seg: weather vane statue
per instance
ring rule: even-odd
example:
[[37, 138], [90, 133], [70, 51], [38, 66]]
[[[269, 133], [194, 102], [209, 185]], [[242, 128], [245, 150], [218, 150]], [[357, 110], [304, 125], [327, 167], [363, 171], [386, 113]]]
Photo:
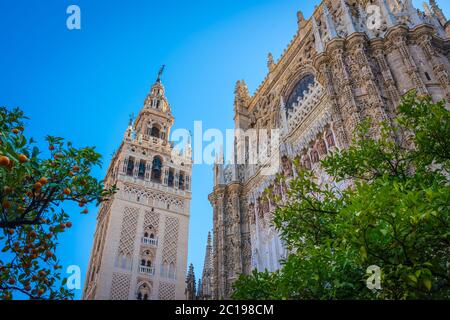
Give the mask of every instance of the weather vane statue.
[[162, 65], [158, 73], [157, 82], [161, 82], [161, 77], [164, 71], [165, 67], [165, 65]]

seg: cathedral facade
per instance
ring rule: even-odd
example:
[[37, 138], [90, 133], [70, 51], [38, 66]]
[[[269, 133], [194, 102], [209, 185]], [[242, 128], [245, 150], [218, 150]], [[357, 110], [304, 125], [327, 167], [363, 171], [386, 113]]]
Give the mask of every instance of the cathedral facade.
[[84, 289], [83, 298], [87, 300], [162, 300], [185, 299], [186, 275], [191, 192], [191, 174], [192, 166], [190, 145], [186, 147], [183, 153], [174, 148], [169, 138], [174, 121], [161, 79], [162, 69], [157, 80], [152, 87], [135, 122], [131, 121], [119, 149], [114, 155], [106, 175], [105, 186], [117, 185], [118, 191], [111, 200], [102, 204], [97, 217], [97, 227]]
[[[403, 95], [412, 90], [432, 96], [434, 100], [450, 99], [450, 86], [449, 79], [450, 25], [436, 1], [432, 0], [421, 10], [414, 7], [411, 0], [324, 0], [316, 7], [312, 16], [307, 20], [298, 12], [298, 32], [277, 62], [269, 53], [268, 74], [254, 94], [250, 94], [244, 81], [237, 81], [234, 108], [236, 129], [279, 130], [281, 143], [278, 151], [270, 155], [268, 163], [280, 163], [279, 173], [285, 176], [285, 182], [297, 175], [293, 161], [297, 161], [305, 168], [315, 171], [320, 179], [327, 179], [326, 173], [322, 172], [319, 163], [331, 151], [348, 147], [356, 127], [363, 119], [370, 119], [375, 127], [382, 121], [392, 121]], [[201, 284], [207, 284], [212, 299], [229, 298], [232, 293], [232, 284], [240, 274], [249, 274], [253, 269], [274, 271], [280, 268], [280, 261], [288, 255], [279, 234], [270, 221], [275, 207], [270, 195], [264, 192], [268, 188], [281, 197], [285, 194], [288, 184], [277, 182], [276, 175], [263, 174], [265, 163], [248, 163], [248, 143], [244, 140], [235, 142], [236, 154], [245, 153], [245, 163], [216, 164], [214, 170], [214, 191], [208, 196], [213, 209], [214, 230], [211, 265], [206, 263]], [[259, 147], [259, 152], [267, 152], [264, 148]]]

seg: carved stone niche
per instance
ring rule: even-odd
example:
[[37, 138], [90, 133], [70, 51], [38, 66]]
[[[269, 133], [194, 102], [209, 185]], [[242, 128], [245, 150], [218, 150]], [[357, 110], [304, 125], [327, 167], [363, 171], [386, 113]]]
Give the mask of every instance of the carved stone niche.
[[335, 143], [334, 135], [331, 129], [332, 128], [328, 128], [325, 132], [325, 137], [327, 144], [329, 148], [335, 147], [336, 144]]
[[320, 161], [320, 157], [318, 151], [315, 149], [314, 148], [311, 152], [311, 162], [314, 164], [318, 163]]
[[316, 144], [316, 149], [318, 150], [319, 154], [321, 157], [326, 156], [328, 152], [326, 144], [324, 140], [320, 137], [319, 138]]
[[305, 169], [310, 170], [311, 170], [312, 166], [311, 165], [311, 161], [310, 156], [305, 152], [307, 151], [305, 151], [302, 157], [302, 165]]
[[292, 163], [288, 157], [287, 156], [283, 156], [282, 159], [282, 167], [283, 173], [285, 176], [286, 177], [291, 177], [293, 176], [293, 172]]

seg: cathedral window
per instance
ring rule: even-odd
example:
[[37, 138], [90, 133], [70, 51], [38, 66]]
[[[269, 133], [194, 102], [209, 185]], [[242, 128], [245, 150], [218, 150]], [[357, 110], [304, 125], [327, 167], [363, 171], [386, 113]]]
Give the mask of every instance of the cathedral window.
[[292, 109], [294, 104], [304, 97], [305, 93], [309, 90], [309, 86], [314, 84], [315, 80], [315, 77], [311, 74], [307, 74], [309, 75], [304, 76], [296, 85], [289, 96], [287, 100], [286, 108], [289, 110]]
[[129, 176], [133, 176], [134, 172], [134, 169], [135, 161], [134, 157], [129, 157], [127, 167], [127, 175]]
[[154, 182], [161, 183], [162, 169], [162, 159], [158, 156], [157, 156], [153, 159], [152, 166], [152, 171], [151, 180]]
[[428, 81], [431, 81], [432, 80], [428, 72], [425, 72], [425, 75]]
[[146, 161], [144, 160], [140, 160], [138, 176], [140, 179], [144, 179], [145, 178], [146, 166]]

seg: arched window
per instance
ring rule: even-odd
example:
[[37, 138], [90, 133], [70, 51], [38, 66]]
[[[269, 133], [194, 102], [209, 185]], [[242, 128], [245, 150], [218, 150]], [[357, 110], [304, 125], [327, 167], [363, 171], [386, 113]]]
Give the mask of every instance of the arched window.
[[122, 255], [121, 268], [123, 269], [127, 269], [127, 259], [125, 255], [123, 257]]
[[145, 178], [146, 166], [146, 161], [144, 160], [140, 160], [138, 175], [138, 178], [143, 179]]
[[168, 186], [170, 187], [174, 187], [174, 170], [172, 169], [169, 170], [168, 181]]
[[286, 108], [288, 110], [292, 109], [293, 105], [300, 99], [304, 98], [304, 92], [309, 90], [309, 85], [313, 85], [315, 81], [315, 77], [311, 74], [307, 74], [309, 75], [304, 76], [296, 85], [290, 94], [288, 99], [287, 100]]
[[146, 261], [147, 260], [143, 259], [141, 261], [141, 266], [145, 266], [146, 265]]
[[151, 130], [151, 134], [149, 134], [153, 137], [160, 138], [160, 127], [158, 125], [154, 125]]
[[153, 161], [152, 166], [152, 174], [151, 179], [154, 183], [155, 182], [161, 183], [161, 179], [162, 173], [161, 175], [162, 169], [162, 159], [158, 156], [156, 156]]
[[144, 284], [140, 285], [137, 291], [137, 300], [149, 300], [150, 295], [151, 291], [151, 287], [146, 283], [142, 283]]
[[179, 179], [179, 189], [181, 190], [185, 190], [185, 176], [184, 172], [180, 172]]
[[150, 239], [154, 239], [155, 237], [153, 233], [151, 233], [149, 237]]
[[134, 170], [135, 158], [133, 157], [129, 157], [127, 165], [127, 175], [129, 176], [133, 176], [134, 172]]
[[161, 266], [161, 276], [166, 277], [167, 275], [168, 269], [168, 265], [166, 261], [164, 261]]
[[175, 266], [173, 262], [171, 264], [170, 262], [168, 276], [170, 279], [175, 279]]

